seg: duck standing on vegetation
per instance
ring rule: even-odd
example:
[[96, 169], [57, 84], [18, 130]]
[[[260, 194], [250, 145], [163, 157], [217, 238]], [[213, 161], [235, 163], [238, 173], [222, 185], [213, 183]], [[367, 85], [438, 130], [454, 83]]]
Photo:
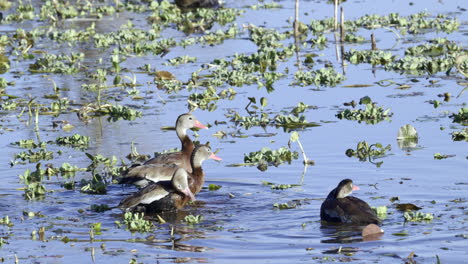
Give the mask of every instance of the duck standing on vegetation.
[[[160, 164], [149, 164], [147, 165], [143, 165], [133, 168], [125, 177], [121, 179], [119, 183], [124, 184], [134, 184], [140, 187], [144, 187], [152, 182], [165, 181], [170, 180], [174, 173], [179, 168], [173, 164], [162, 165]], [[186, 170], [189, 176], [190, 190], [191, 188], [192, 193], [196, 194], [200, 191], [204, 181], [204, 173], [201, 166], [204, 161], [208, 159], [220, 160], [222, 159], [213, 153], [209, 144], [197, 146], [192, 153], [190, 160], [192, 171], [190, 172]]]
[[359, 190], [358, 186], [353, 185], [353, 181], [349, 179], [345, 179], [340, 182], [336, 188], [331, 191], [324, 202], [322, 203], [320, 211], [321, 221], [341, 223], [347, 223], [359, 225], [366, 225], [373, 224], [380, 225], [381, 221], [366, 202], [358, 198], [349, 195], [355, 190]]
[[118, 207], [126, 211], [132, 211], [138, 206], [143, 206], [147, 213], [153, 212], [170, 211], [183, 208], [188, 202], [195, 199], [194, 195], [189, 188], [188, 178], [188, 174], [186, 170], [182, 168], [178, 168], [174, 173], [171, 180], [162, 181], [150, 184], [136, 193], [123, 199], [120, 203]]
[[180, 8], [184, 9], [185, 8], [216, 8], [220, 6], [219, 1], [217, 0], [175, 0], [176, 5]]

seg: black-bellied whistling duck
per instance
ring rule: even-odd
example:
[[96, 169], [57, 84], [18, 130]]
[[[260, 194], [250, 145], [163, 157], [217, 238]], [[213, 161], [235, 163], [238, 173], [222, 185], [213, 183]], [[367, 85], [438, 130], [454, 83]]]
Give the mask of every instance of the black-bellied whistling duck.
[[138, 206], [143, 206], [146, 212], [154, 212], [171, 211], [182, 208], [190, 201], [196, 199], [189, 187], [188, 178], [189, 176], [186, 170], [182, 168], [178, 168], [174, 173], [172, 179], [167, 181], [161, 181], [156, 183], [152, 183], [134, 194], [123, 199], [120, 203], [118, 207], [126, 211], [131, 211]]
[[349, 179], [345, 179], [340, 182], [336, 188], [331, 191], [321, 206], [320, 215], [322, 221], [330, 222], [347, 223], [359, 225], [364, 225], [373, 224], [380, 225], [381, 221], [366, 202], [358, 198], [349, 195], [355, 190], [359, 190], [358, 186], [353, 185], [353, 181]]
[[217, 0], [175, 0], [176, 5], [180, 8], [184, 9], [185, 8], [215, 8], [219, 7], [219, 1]]
[[[150, 164], [148, 165], [143, 165], [136, 167], [129, 172], [124, 178], [120, 180], [120, 183], [130, 184], [134, 184], [140, 187], [144, 187], [151, 182], [166, 181], [171, 179], [173, 174], [179, 168], [173, 164], [169, 165], [158, 165]], [[221, 160], [221, 158], [217, 157], [212, 151], [210, 146], [208, 144], [197, 146], [192, 153], [190, 160], [191, 166], [193, 168], [192, 172], [187, 172], [189, 176], [189, 183], [191, 191], [195, 194], [199, 192], [204, 182], [204, 173], [201, 166], [204, 161], [208, 159]]]
[[[182, 147], [180, 152], [176, 152], [164, 154], [160, 155], [145, 162], [144, 165], [153, 164], [174, 164], [178, 167], [181, 167], [185, 169], [189, 172], [193, 171], [190, 165], [190, 158], [195, 146], [191, 139], [187, 134], [187, 130], [196, 127], [196, 128], [207, 129], [207, 127], [198, 121], [194, 115], [187, 113], [179, 116], [176, 121], [176, 133], [181, 142]], [[134, 169], [139, 168], [137, 166], [129, 169], [129, 173]]]

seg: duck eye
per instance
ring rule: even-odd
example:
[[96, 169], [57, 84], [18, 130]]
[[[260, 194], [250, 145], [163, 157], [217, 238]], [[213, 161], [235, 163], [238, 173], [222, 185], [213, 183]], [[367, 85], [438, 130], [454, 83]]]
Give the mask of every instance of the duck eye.
[[189, 120], [193, 120], [193, 118], [191, 117], [189, 117]]

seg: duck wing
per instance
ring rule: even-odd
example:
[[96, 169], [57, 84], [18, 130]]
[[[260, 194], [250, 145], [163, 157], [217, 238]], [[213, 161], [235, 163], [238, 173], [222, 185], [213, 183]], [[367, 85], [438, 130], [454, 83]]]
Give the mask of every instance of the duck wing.
[[164, 181], [156, 183], [152, 183], [148, 185], [144, 188], [137, 192], [123, 199], [120, 203], [118, 207], [124, 210], [132, 209], [134, 207], [140, 204], [145, 205], [150, 204], [154, 202], [162, 199], [167, 196], [173, 191], [171, 185], [171, 181]]
[[171, 179], [175, 171], [178, 167], [173, 164], [164, 165], [160, 164], [151, 164], [147, 165], [142, 165], [130, 168], [126, 175], [118, 182], [121, 184], [134, 184], [143, 187], [147, 185], [151, 180], [151, 182], [166, 181]]
[[186, 169], [191, 174], [192, 170], [190, 163], [190, 156], [183, 152], [172, 152], [174, 153], [170, 153], [162, 154], [145, 162], [144, 165], [173, 165]]
[[367, 203], [360, 199], [352, 196], [348, 196], [344, 198], [334, 199], [327, 199], [322, 203], [321, 210], [321, 220], [329, 222], [334, 222], [349, 223], [361, 225], [365, 225], [373, 223], [378, 225], [381, 224], [381, 221]]
[[364, 201], [356, 197], [351, 196], [347, 196], [347, 197], [340, 199], [339, 207], [343, 210], [346, 220], [351, 223], [358, 224], [375, 224], [380, 225], [381, 221], [374, 212], [368, 204]]

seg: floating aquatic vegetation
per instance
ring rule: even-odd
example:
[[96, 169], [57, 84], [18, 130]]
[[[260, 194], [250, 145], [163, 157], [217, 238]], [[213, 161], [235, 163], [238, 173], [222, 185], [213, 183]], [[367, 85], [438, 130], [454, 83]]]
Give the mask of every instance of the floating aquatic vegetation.
[[397, 71], [399, 71], [410, 74], [422, 75], [427, 73], [432, 74], [440, 72], [447, 72], [455, 66], [455, 58], [449, 55], [445, 55], [441, 57], [428, 58], [420, 56], [406, 56], [391, 63], [386, 65], [386, 69]]
[[[123, 225], [124, 223], [126, 225], [126, 229], [132, 232], [138, 232], [143, 233], [148, 232], [152, 230], [154, 226], [150, 221], [144, 219], [144, 214], [142, 213], [138, 213], [127, 212], [124, 214]], [[120, 221], [115, 221], [115, 224], [120, 227], [121, 225]]]
[[82, 179], [80, 183], [82, 186], [80, 190], [80, 192], [90, 194], [106, 194], [107, 192], [107, 183], [102, 176], [98, 174], [94, 174], [92, 179], [88, 180]]
[[276, 115], [275, 117], [271, 118], [265, 113], [261, 113], [254, 116], [241, 116], [237, 113], [233, 114], [231, 120], [231, 121], [236, 123], [238, 125], [245, 127], [246, 129], [250, 128], [254, 126], [260, 126], [264, 127], [270, 125], [279, 127], [283, 127], [286, 129], [294, 129], [308, 127], [319, 126], [319, 124], [307, 121], [304, 115], [295, 116], [291, 115], [286, 116], [281, 114]]
[[90, 118], [90, 113], [92, 113], [96, 116], [109, 115], [108, 121], [117, 121], [121, 119], [125, 120], [129, 120], [131, 121], [137, 118], [142, 116], [142, 112], [138, 111], [126, 106], [118, 105], [113, 105], [109, 104], [101, 105], [91, 103], [83, 106], [83, 107], [74, 111], [78, 111], [78, 115], [81, 120], [86, 120]]
[[61, 2], [53, 1], [45, 1], [41, 6], [39, 18], [42, 20], [52, 19], [54, 22], [60, 18], [61, 19], [73, 18], [78, 16], [79, 14], [78, 10], [76, 9], [74, 5], [66, 4]]
[[216, 103], [219, 99], [222, 99], [227, 98], [228, 100], [232, 100], [234, 99], [236, 94], [237, 94], [236, 90], [232, 88], [230, 88], [223, 90], [218, 93], [214, 87], [209, 86], [205, 89], [203, 93], [196, 93], [190, 94], [189, 98], [188, 99], [193, 102], [197, 104], [200, 109], [204, 110], [206, 109], [210, 111], [214, 111], [217, 108]]
[[453, 122], [462, 124], [463, 125], [468, 125], [468, 107], [464, 107], [460, 109], [459, 109], [458, 113], [455, 113], [450, 116], [453, 120]]
[[[311, 43], [311, 47], [317, 47], [320, 49], [324, 49], [328, 41], [327, 37], [323, 34], [322, 35], [318, 35], [315, 39], [313, 38], [309, 40]], [[309, 58], [308, 56], [308, 60], [305, 61], [305, 63], [310, 64], [312, 63], [310, 56]]]
[[46, 188], [39, 182], [34, 182], [27, 184], [27, 185], [24, 190], [25, 194], [24, 192], [25, 199], [30, 200], [34, 200], [43, 199], [46, 193]]
[[345, 80], [345, 77], [341, 74], [335, 71], [334, 68], [323, 68], [316, 71], [297, 71], [294, 76], [295, 82], [292, 84], [303, 86], [313, 85], [318, 86], [324, 86], [333, 87]]
[[440, 38], [438, 39], [430, 40], [428, 44], [423, 44], [412, 47], [407, 48], [405, 51], [405, 55], [414, 56], [427, 56], [431, 57], [440, 56], [447, 54], [459, 53], [463, 49], [455, 43], [444, 38]]
[[450, 158], [456, 156], [454, 155], [450, 155], [438, 153], [435, 153], [434, 155], [434, 159], [438, 159], [438, 160]]
[[214, 191], [218, 190], [222, 187], [221, 185], [213, 184], [209, 184], [208, 188], [210, 191]]
[[164, 65], [171, 65], [173, 66], [182, 64], [193, 63], [197, 61], [197, 59], [196, 57], [192, 57], [185, 55], [187, 56], [181, 56], [173, 58], [168, 60], [168, 63], [164, 63]]
[[269, 187], [273, 190], [282, 190], [291, 188], [296, 187], [301, 185], [297, 184], [276, 184], [271, 182], [263, 181], [262, 180], [262, 185], [271, 186]]
[[328, 19], [320, 20], [312, 20], [309, 27], [313, 34], [317, 36], [319, 36], [323, 34], [324, 32], [329, 31], [334, 28], [334, 19], [332, 18], [326, 18]]
[[275, 209], [281, 209], [279, 210], [288, 209], [293, 209], [297, 207], [297, 204], [295, 203], [290, 202], [288, 203], [274, 203], [273, 206]]
[[54, 141], [59, 145], [66, 145], [74, 147], [85, 148], [87, 148], [89, 144], [90, 138], [89, 136], [84, 136], [77, 134], [75, 134], [72, 136], [59, 137]]
[[41, 160], [49, 160], [53, 158], [53, 153], [52, 151], [48, 151], [45, 149], [41, 148], [40, 150], [36, 151], [29, 150], [15, 154], [14, 159], [16, 160], [21, 159], [19, 160], [26, 161], [26, 159], [29, 163], [33, 163], [37, 162]]
[[27, 139], [29, 140], [20, 140], [12, 143], [10, 144], [18, 146], [21, 148], [31, 149], [36, 148], [43, 148], [45, 149], [47, 144], [46, 142], [34, 143], [36, 142], [32, 139]]
[[457, 141], [464, 141], [468, 142], [468, 128], [465, 128], [459, 131], [456, 131], [452, 132], [452, 140]]
[[357, 144], [356, 150], [352, 149], [347, 149], [345, 154], [349, 157], [356, 157], [361, 161], [369, 161], [369, 162], [374, 164], [378, 167], [380, 167], [383, 163], [383, 161], [379, 162], [373, 162], [374, 159], [379, 158], [386, 156], [386, 152], [392, 149], [390, 144], [385, 147], [384, 148], [382, 144], [378, 143], [373, 144], [369, 145], [366, 141], [362, 141]]
[[371, 208], [376, 214], [380, 219], [385, 219], [387, 216], [387, 207], [385, 206], [379, 206], [377, 207], [371, 207]]
[[375, 102], [374, 102], [367, 96], [362, 98], [361, 97], [359, 104], [366, 106], [365, 110], [360, 109], [350, 110], [352, 109], [347, 109], [343, 111], [340, 111], [335, 115], [340, 119], [356, 120], [360, 123], [364, 121], [368, 124], [375, 124], [380, 122], [384, 120], [388, 120], [394, 114], [388, 109], [384, 110], [384, 108], [377, 106]]
[[271, 9], [280, 8], [284, 7], [280, 4], [275, 2], [269, 2], [267, 3], [260, 3], [253, 5], [246, 6], [246, 8], [249, 8], [253, 10], [264, 9]]
[[395, 13], [391, 13], [385, 16], [373, 15], [365, 15], [354, 21], [346, 21], [346, 30], [356, 30], [361, 27], [369, 29], [385, 27], [392, 27], [398, 29], [403, 33], [418, 34], [433, 31], [442, 31], [446, 33], [450, 33], [458, 29], [460, 23], [455, 19], [448, 18], [444, 15], [438, 15], [434, 18], [430, 18], [430, 14], [426, 12], [422, 12], [405, 17]]
[[405, 212], [404, 215], [405, 221], [414, 222], [420, 222], [424, 221], [428, 222], [432, 221], [434, 217], [433, 215], [429, 213], [425, 213], [421, 212], [417, 211], [419, 212]]
[[344, 41], [347, 42], [356, 43], [360, 42], [364, 42], [365, 40], [365, 38], [361, 36], [354, 35], [354, 34], [349, 33], [345, 35]]
[[259, 169], [263, 171], [267, 169], [267, 167], [271, 165], [278, 166], [283, 163], [287, 162], [289, 163], [293, 160], [298, 159], [298, 152], [292, 151], [285, 147], [282, 147], [277, 150], [272, 150], [267, 147], [263, 147], [261, 150], [248, 153], [250, 154], [244, 154], [244, 162], [248, 164], [245, 165], [257, 165]]
[[20, 2], [14, 13], [12, 13], [8, 15], [4, 18], [5, 23], [17, 22], [21, 22], [21, 21], [34, 19], [36, 16], [34, 12], [34, 7], [30, 4], [24, 4]]
[[199, 224], [203, 219], [203, 216], [201, 215], [187, 215], [183, 220], [183, 222], [187, 223], [189, 225]]
[[385, 65], [394, 61], [396, 56], [389, 52], [378, 50], [361, 50], [359, 51], [354, 49], [350, 49], [350, 50], [344, 53], [343, 58], [348, 61], [354, 64], [365, 63], [369, 63], [373, 65]]
[[413, 125], [408, 124], [401, 127], [400, 128], [398, 132], [397, 139], [398, 145], [400, 149], [415, 149], [418, 143], [418, 134]]
[[13, 222], [11, 222], [9, 216], [7, 215], [2, 218], [0, 218], [0, 225], [4, 225], [10, 227], [14, 226]]
[[45, 53], [42, 58], [39, 58], [34, 64], [30, 64], [29, 70], [34, 73], [56, 73], [73, 74], [79, 72], [81, 67], [81, 63], [84, 58], [84, 53], [72, 53], [69, 55], [57, 55], [53, 54]]

